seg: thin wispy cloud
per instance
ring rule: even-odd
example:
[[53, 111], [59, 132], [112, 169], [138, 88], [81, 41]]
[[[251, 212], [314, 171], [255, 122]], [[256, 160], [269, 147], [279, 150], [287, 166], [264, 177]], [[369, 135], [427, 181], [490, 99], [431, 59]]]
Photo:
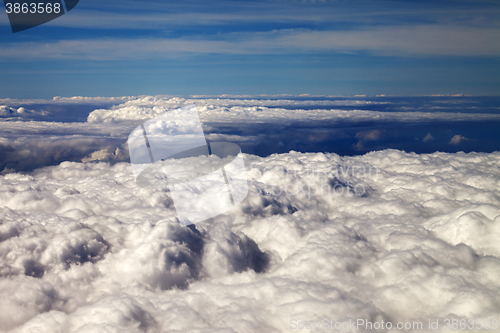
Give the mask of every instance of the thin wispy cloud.
[[45, 59], [76, 59], [99, 60], [130, 59], [150, 59], [168, 57], [176, 57], [183, 54], [279, 54], [319, 52], [369, 52], [382, 56], [500, 56], [500, 29], [429, 26], [418, 26], [391, 28], [386, 27], [368, 30], [354, 31], [316, 31], [299, 29], [281, 30], [262, 33], [232, 33], [213, 36], [199, 36], [195, 38], [138, 38], [131, 39], [117, 38], [86, 40], [67, 40], [55, 42], [12, 43], [3, 47], [0, 51], [0, 56], [4, 58]]

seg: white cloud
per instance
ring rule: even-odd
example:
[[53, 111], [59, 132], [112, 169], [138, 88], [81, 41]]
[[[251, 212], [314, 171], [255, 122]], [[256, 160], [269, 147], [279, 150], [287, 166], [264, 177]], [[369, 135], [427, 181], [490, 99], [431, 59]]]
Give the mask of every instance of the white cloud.
[[80, 161], [86, 157], [98, 157], [96, 151], [103, 150], [108, 152], [107, 158], [100, 154], [100, 160], [108, 161], [119, 160], [124, 161], [129, 158], [124, 145], [127, 136], [134, 127], [135, 123], [128, 123], [116, 124], [112, 127], [102, 124], [94, 124], [89, 127], [87, 123], [69, 123], [38, 121], [2, 121], [1, 125], [0, 152], [0, 171], [10, 172], [14, 170], [21, 171], [27, 171], [47, 165], [57, 164], [67, 160]]
[[43, 105], [52, 104], [50, 105], [57, 104], [69, 105], [74, 104], [103, 104], [114, 103], [118, 104], [123, 103], [129, 100], [140, 98], [135, 96], [109, 97], [82, 97], [84, 96], [65, 97], [56, 96], [49, 100], [45, 99], [12, 99], [10, 98], [0, 99], [0, 103], [5, 105], [6, 107], [11, 106], [27, 105], [34, 104]]
[[[91, 112], [86, 123], [65, 123], [11, 120], [2, 122], [1, 161], [34, 168], [68, 159], [95, 163], [65, 162], [25, 174], [11, 173], [0, 176], [0, 295], [0, 330], [15, 332], [47, 331], [64, 333], [106, 331], [134, 332], [199, 331], [290, 331], [290, 321], [369, 319], [376, 321], [423, 321], [450, 318], [498, 318], [499, 291], [500, 183], [500, 153], [417, 154], [388, 149], [359, 156], [291, 152], [264, 157], [245, 155], [250, 191], [248, 199], [225, 214], [191, 228], [181, 227], [177, 221], [174, 203], [168, 192], [136, 186], [129, 163], [110, 164], [98, 161], [120, 162], [128, 159], [123, 144], [131, 130], [140, 123], [179, 106], [197, 103], [202, 122], [210, 129], [208, 140], [250, 141], [259, 139], [256, 131], [232, 134], [218, 134], [217, 127], [253, 128], [255, 124], [338, 124], [370, 121], [407, 123], [443, 121], [499, 120], [499, 115], [440, 112], [381, 112], [357, 110], [356, 106], [378, 102], [370, 99], [329, 101], [280, 99], [143, 96], [111, 99], [119, 105]], [[382, 138], [383, 130], [355, 130], [360, 145]], [[102, 99], [56, 99], [53, 103], [100, 103]], [[18, 105], [30, 102], [8, 100], [5, 109], [18, 111]], [[352, 106], [349, 110], [331, 109], [331, 105]]]
[[[293, 152], [264, 158], [245, 155], [252, 193], [241, 205], [210, 221], [196, 224], [196, 229], [181, 227], [177, 221], [172, 200], [166, 192], [136, 187], [129, 163], [108, 164], [104, 163], [87, 164], [68, 162], [38, 170], [29, 175], [11, 174], [0, 177], [0, 287], [1, 297], [0, 329], [16, 332], [42, 331], [63, 332], [128, 331], [132, 332], [199, 331], [289, 331], [292, 318], [301, 321], [328, 319], [342, 321], [359, 318], [387, 322], [445, 319], [456, 316], [460, 319], [498, 318], [500, 254], [497, 241], [500, 236], [499, 183], [490, 180], [499, 178], [500, 153], [437, 153], [426, 155], [386, 150], [353, 157], [342, 157], [335, 154], [304, 154]], [[364, 196], [356, 194], [361, 184], [366, 190]]]
[[461, 142], [469, 140], [469, 139], [461, 135], [456, 135], [450, 140], [449, 144], [456, 145], [460, 144]]
[[27, 119], [34, 119], [38, 118], [40, 119], [51, 114], [47, 111], [43, 111], [35, 112], [37, 111], [27, 109], [23, 107], [16, 108], [14, 107], [10, 107], [6, 105], [0, 105], [0, 118], [15, 119], [20, 119], [18, 118]]
[[430, 132], [421, 140], [424, 142], [428, 142], [434, 140], [434, 138]]
[[[334, 101], [301, 101], [282, 99], [277, 100], [253, 99], [224, 99], [206, 98], [200, 99], [171, 97], [150, 96], [130, 100], [111, 109], [101, 109], [93, 111], [88, 117], [89, 123], [131, 120], [143, 120], [152, 118], [166, 111], [185, 105], [193, 104], [197, 105], [202, 122], [219, 123], [264, 122], [272, 123], [277, 122], [281, 124], [296, 121], [320, 121], [324, 120], [339, 121], [363, 121], [367, 120], [386, 121], [415, 122], [443, 120], [454, 121], [468, 121], [480, 119], [485, 120], [500, 120], [500, 115], [494, 114], [475, 114], [444, 112], [385, 112], [361, 110], [356, 109], [356, 106], [381, 103], [376, 101], [357, 100]], [[321, 105], [332, 105], [353, 106], [351, 110], [329, 109], [322, 109]], [[318, 107], [313, 110], [302, 109], [311, 106]], [[370, 132], [372, 136], [377, 132]]]
[[0, 51], [1, 58], [29, 59], [116, 60], [117, 59], [144, 59], [176, 57], [188, 54], [281, 54], [319, 52], [352, 52], [365, 51], [382, 56], [500, 56], [500, 46], [496, 42], [500, 37], [500, 30], [496, 27], [474, 27], [431, 25], [416, 25], [414, 26], [373, 28], [369, 30], [329, 31], [317, 31], [297, 29], [250, 33], [231, 33], [209, 36], [183, 38], [72, 40], [68, 40], [49, 43], [45, 42], [17, 43], [5, 44]]
[[[336, 128], [340, 131], [334, 133], [336, 138], [356, 138], [360, 140], [355, 147], [359, 151], [366, 150], [370, 143], [390, 134], [390, 130], [370, 129], [360, 131], [355, 128], [356, 124], [364, 122], [376, 122], [379, 126], [393, 122], [403, 124], [432, 123], [438, 121], [453, 122], [476, 121], [500, 121], [500, 115], [492, 113], [468, 113], [412, 111], [408, 112], [386, 112], [363, 110], [357, 109], [367, 106], [385, 104], [389, 105], [390, 101], [373, 99], [350, 99], [320, 100], [316, 98], [300, 100], [285, 96], [275, 96], [274, 98], [238, 97], [221, 96], [217, 97], [128, 96], [114, 98], [94, 97], [56, 98], [52, 100], [1, 100], [10, 103], [0, 108], [0, 110], [8, 110], [8, 121], [2, 121], [0, 132], [0, 172], [28, 171], [47, 165], [54, 165], [66, 160], [77, 161], [107, 161], [111, 163], [128, 160], [126, 140], [131, 131], [141, 123], [173, 109], [196, 103], [207, 139], [217, 141], [232, 141], [245, 148], [252, 149], [258, 145], [266, 145], [265, 140], [269, 140], [262, 131], [262, 126], [273, 128], [273, 142], [282, 145], [288, 138], [290, 132], [274, 131], [276, 128], [291, 127], [298, 123], [321, 127], [327, 124], [331, 128]], [[97, 109], [90, 113], [85, 123], [74, 123], [54, 122], [52, 116], [46, 112], [26, 110], [30, 104], [80, 105], [98, 105], [102, 103], [117, 104], [107, 109]], [[308, 136], [307, 140], [313, 145], [326, 138], [325, 133], [320, 130]], [[464, 141], [463, 137], [452, 139], [451, 143]], [[342, 133], [342, 129], [353, 129], [351, 134]], [[21, 121], [31, 119], [45, 119], [48, 121]], [[18, 113], [19, 109], [24, 109], [25, 113]]]

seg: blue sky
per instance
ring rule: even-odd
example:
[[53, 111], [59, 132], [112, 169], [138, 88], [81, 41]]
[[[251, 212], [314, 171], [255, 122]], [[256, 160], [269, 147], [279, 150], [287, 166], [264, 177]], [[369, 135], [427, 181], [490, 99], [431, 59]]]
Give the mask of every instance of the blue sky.
[[230, 94], [407, 95], [442, 94], [496, 95], [500, 93], [500, 1], [267, 1], [114, 1], [81, 0], [77, 7], [65, 15], [44, 25], [14, 34], [10, 29], [6, 13], [0, 13], [0, 98], [50, 98], [54, 96], [106, 96], [170, 94], [179, 95], [207, 94], [211, 95]]

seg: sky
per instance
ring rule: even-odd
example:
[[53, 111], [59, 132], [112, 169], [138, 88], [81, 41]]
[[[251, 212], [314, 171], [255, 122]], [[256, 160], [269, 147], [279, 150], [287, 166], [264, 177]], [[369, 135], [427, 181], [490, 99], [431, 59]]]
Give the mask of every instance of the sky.
[[343, 1], [180, 1], [82, 0], [72, 11], [46, 24], [13, 34], [6, 13], [0, 13], [0, 98], [49, 98], [60, 96], [193, 95], [249, 94], [376, 95], [419, 95], [442, 94], [498, 95], [500, 90], [500, 1], [373, 1], [365, 0]]

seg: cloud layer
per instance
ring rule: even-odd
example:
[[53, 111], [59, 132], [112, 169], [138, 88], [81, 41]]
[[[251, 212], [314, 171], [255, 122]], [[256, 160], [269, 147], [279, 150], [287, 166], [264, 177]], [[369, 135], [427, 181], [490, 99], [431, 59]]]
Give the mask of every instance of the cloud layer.
[[354, 52], [368, 52], [382, 56], [500, 56], [500, 46], [496, 42], [500, 37], [500, 31], [496, 28], [449, 26], [418, 26], [373, 28], [367, 30], [343, 31], [311, 31], [300, 29], [252, 33], [233, 33], [202, 38], [192, 37], [185, 38], [109, 39], [67, 40], [52, 42], [15, 43], [4, 45], [0, 51], [0, 57], [5, 58], [29, 59], [35, 57], [39, 59], [106, 60], [135, 59], [159, 59], [191, 54], [277, 54], [329, 52], [349, 53]]
[[290, 96], [194, 96], [190, 97], [148, 96], [111, 98], [59, 97], [49, 100], [1, 100], [2, 106], [0, 150], [0, 172], [29, 171], [43, 166], [59, 164], [64, 161], [107, 161], [111, 162], [128, 161], [127, 137], [134, 128], [145, 121], [185, 105], [196, 104], [207, 141], [227, 141], [236, 143], [247, 153], [263, 156], [295, 150], [304, 152], [327, 151], [350, 155], [388, 148], [395, 148], [418, 152], [449, 151], [481, 151], [490, 152], [498, 149], [499, 138], [497, 129], [500, 118], [494, 99], [477, 97], [362, 97]]
[[[500, 153], [445, 153], [419, 154], [387, 149], [351, 157], [330, 153], [274, 153], [294, 145], [302, 149], [341, 149], [331, 137], [344, 138], [355, 152], [394, 144], [399, 137], [393, 133], [409, 132], [409, 140], [418, 146], [440, 143], [457, 150], [482, 140], [476, 133], [486, 133], [490, 125], [496, 132], [499, 115], [489, 98], [442, 97], [400, 98], [370, 97], [344, 98], [309, 96], [196, 96], [185, 98], [166, 96], [145, 96], [117, 98], [57, 98], [52, 101], [3, 100], [5, 116], [1, 121], [0, 234], [0, 331], [4, 332], [234, 332], [289, 332], [295, 323], [327, 319], [338, 322], [361, 319], [373, 322], [423, 322], [449, 319], [498, 318], [500, 305], [498, 274], [500, 270], [500, 185]], [[138, 187], [133, 177], [125, 142], [130, 131], [146, 120], [192, 102], [197, 104], [207, 140], [236, 142], [247, 149], [261, 147], [263, 157], [245, 154], [250, 195], [239, 205], [214, 219], [188, 227], [180, 227], [171, 194], [160, 189]], [[83, 123], [72, 118], [55, 120], [54, 111], [69, 115], [70, 105], [95, 108]], [[201, 160], [191, 159], [190, 171], [201, 172]], [[477, 125], [477, 132], [465, 131]]]
[[38, 170], [31, 175], [11, 174], [0, 177], [0, 282], [1, 297], [0, 330], [16, 332], [48, 331], [55, 332], [166, 332], [259, 331], [288, 332], [292, 321], [317, 321], [325, 318], [340, 322], [358, 319], [392, 322], [440, 320], [443, 325], [445, 318], [498, 318], [500, 302], [498, 274], [500, 267], [498, 240], [500, 233], [499, 153], [484, 154], [470, 153], [421, 155], [393, 150], [387, 150], [354, 157], [342, 157], [335, 154], [303, 154], [293, 152], [264, 158], [245, 155], [251, 192], [245, 201], [225, 214], [191, 228], [181, 227], [177, 221], [173, 203], [167, 192], [136, 187], [129, 163], [108, 164], [104, 163], [87, 164], [68, 162]]

